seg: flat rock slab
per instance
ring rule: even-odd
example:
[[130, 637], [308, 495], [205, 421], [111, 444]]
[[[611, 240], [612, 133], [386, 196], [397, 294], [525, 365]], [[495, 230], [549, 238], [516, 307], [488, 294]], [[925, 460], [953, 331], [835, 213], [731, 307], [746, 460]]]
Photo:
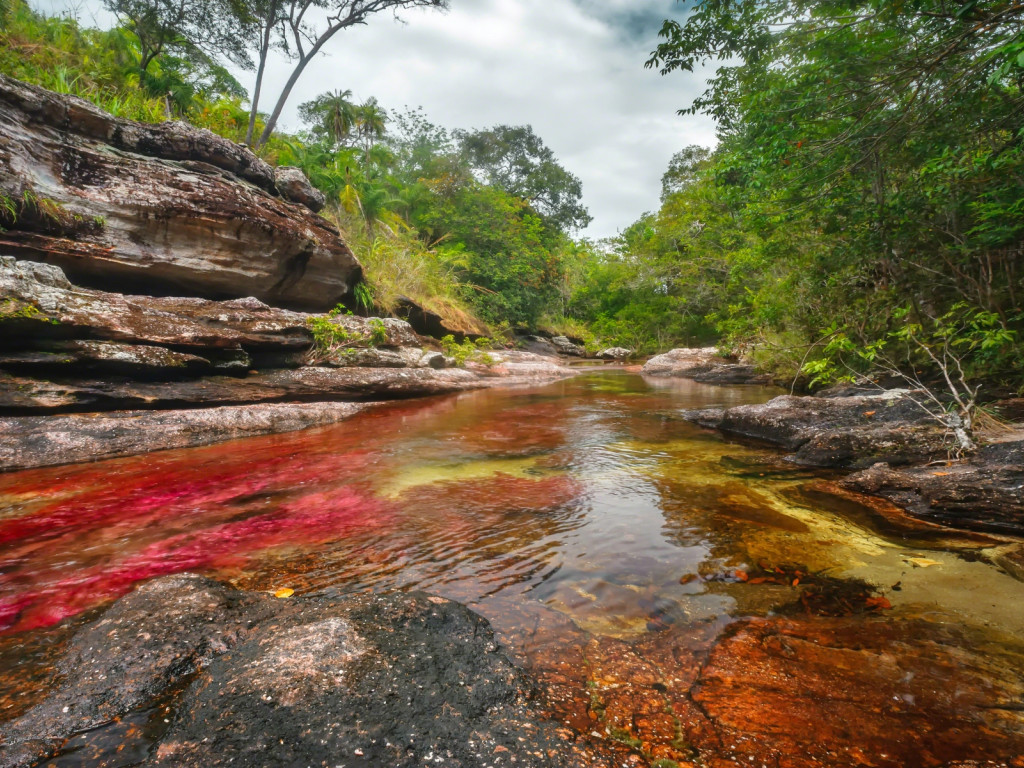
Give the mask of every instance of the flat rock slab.
[[367, 408], [369, 404], [334, 402], [330, 403], [276, 403], [171, 411], [125, 411], [121, 412], [0, 418], [0, 469], [16, 470], [86, 462], [176, 448], [187, 448], [233, 439], [294, 431], [339, 422]]
[[905, 464], [946, 456], [948, 448], [944, 428], [904, 390], [889, 390], [876, 394], [829, 398], [818, 397], [779, 396], [764, 404], [744, 405], [726, 409], [709, 409], [685, 412], [684, 418], [702, 426], [773, 443], [793, 452], [792, 460], [805, 466], [863, 468], [878, 462]]
[[74, 740], [79, 755], [91, 755], [98, 765], [115, 756], [118, 746], [103, 742], [104, 726], [182, 685], [163, 733], [156, 733], [143, 765], [260, 768], [267, 766], [421, 766], [429, 763], [456, 766], [563, 766], [562, 739], [553, 723], [541, 719], [529, 702], [529, 683], [500, 650], [486, 621], [457, 603], [423, 594], [276, 599], [268, 595], [240, 592], [204, 578], [184, 574], [146, 583], [76, 634], [61, 664], [62, 682], [47, 699], [0, 729], [0, 767], [28, 766], [59, 752], [68, 737], [88, 731]]

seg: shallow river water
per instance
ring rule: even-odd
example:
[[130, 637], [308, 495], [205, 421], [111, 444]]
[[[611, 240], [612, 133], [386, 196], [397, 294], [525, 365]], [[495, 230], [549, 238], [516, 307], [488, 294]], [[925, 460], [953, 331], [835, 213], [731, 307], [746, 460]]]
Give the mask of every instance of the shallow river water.
[[829, 475], [784, 464], [776, 450], [732, 441], [681, 421], [679, 409], [760, 402], [777, 393], [759, 387], [717, 387], [601, 370], [543, 387], [486, 391], [379, 406], [337, 426], [93, 464], [0, 475], [0, 722], [20, 713], [52, 683], [48, 653], [77, 623], [142, 580], [185, 570], [206, 573], [248, 589], [276, 591], [421, 589], [466, 603], [489, 619], [512, 656], [536, 676], [544, 706], [566, 726], [566, 738], [600, 742], [616, 765], [985, 765], [1023, 765], [1024, 584], [994, 565], [1010, 541], [927, 530], [840, 492]]

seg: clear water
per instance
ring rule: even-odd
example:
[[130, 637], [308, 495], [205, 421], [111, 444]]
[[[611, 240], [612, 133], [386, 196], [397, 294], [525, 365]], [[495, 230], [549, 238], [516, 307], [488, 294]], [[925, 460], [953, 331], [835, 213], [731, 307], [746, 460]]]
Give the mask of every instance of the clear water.
[[[1024, 585], [991, 564], [1008, 541], [895, 529], [867, 507], [831, 492], [828, 475], [785, 465], [776, 450], [727, 440], [678, 419], [679, 409], [761, 402], [778, 393], [760, 387], [716, 387], [607, 370], [538, 388], [493, 390], [380, 406], [337, 426], [138, 457], [0, 476], [0, 692], [0, 720], [16, 715], [52, 683], [48, 650], [80, 616], [127, 592], [139, 580], [186, 570], [206, 573], [249, 589], [309, 593], [328, 587], [350, 590], [420, 589], [464, 602], [489, 618], [515, 658], [544, 672], [560, 655], [572, 664], [573, 644], [636, 643], [695, 627], [711, 628], [711, 636], [741, 617], [800, 614], [801, 583], [856, 580], [881, 589], [823, 597], [827, 616], [899, 617], [981, 629], [996, 640], [1024, 635]], [[585, 690], [554, 712], [582, 732], [614, 730], [576, 721], [595, 718]], [[645, 741], [646, 759], [659, 754]]]

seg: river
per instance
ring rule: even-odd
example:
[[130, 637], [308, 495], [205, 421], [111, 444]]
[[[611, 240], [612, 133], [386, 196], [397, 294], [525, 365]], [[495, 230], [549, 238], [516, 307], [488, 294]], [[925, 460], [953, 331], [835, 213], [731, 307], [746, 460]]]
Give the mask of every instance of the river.
[[[53, 683], [52, 657], [70, 631], [140, 580], [188, 569], [254, 590], [423, 590], [463, 602], [489, 619], [512, 657], [535, 674], [546, 708], [578, 738], [602, 739], [626, 765], [716, 764], [826, 765], [829, 753], [838, 765], [945, 765], [971, 758], [1009, 761], [1019, 756], [1024, 662], [1024, 584], [992, 564], [1004, 541], [906, 526], [835, 490], [830, 474], [785, 464], [774, 449], [724, 439], [679, 419], [680, 409], [762, 402], [777, 393], [761, 387], [721, 387], [600, 370], [544, 387], [492, 390], [381, 405], [337, 426], [103, 462], [1, 475], [0, 483], [0, 721], [16, 716]], [[815, 764], [778, 758], [797, 749]], [[775, 654], [769, 635], [794, 652]], [[904, 734], [877, 733], [885, 722]]]

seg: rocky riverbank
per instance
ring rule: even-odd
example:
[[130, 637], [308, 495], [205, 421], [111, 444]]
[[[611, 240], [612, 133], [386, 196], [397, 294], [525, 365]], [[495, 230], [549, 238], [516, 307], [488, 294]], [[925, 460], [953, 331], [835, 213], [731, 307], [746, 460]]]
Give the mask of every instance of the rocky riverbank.
[[160, 297], [111, 293], [72, 285], [58, 267], [0, 256], [0, 324], [6, 332], [0, 340], [0, 433], [6, 437], [0, 450], [0, 469], [19, 469], [111, 457], [333, 423], [360, 410], [354, 403], [440, 394], [490, 386], [531, 384], [574, 374], [556, 359], [523, 352], [494, 351], [483, 361], [460, 367], [436, 349], [436, 341], [418, 336], [406, 322], [391, 318], [365, 318], [348, 315], [314, 315], [270, 306], [254, 298], [220, 301], [191, 297]]
[[[317, 214], [325, 201], [296, 168], [272, 168], [243, 146], [176, 121], [151, 126], [115, 117], [78, 98], [0, 77], [0, 223], [0, 470], [23, 469], [195, 445], [337, 422], [373, 401], [441, 394], [480, 387], [548, 381], [573, 374], [554, 356], [499, 351], [460, 367], [402, 319], [358, 317], [334, 311], [361, 279], [361, 267], [334, 227]], [[426, 329], [429, 318], [409, 312]]]
[[956, 527], [1024, 535], [1024, 430], [1004, 435], [1000, 442], [994, 442], [965, 457], [955, 458], [949, 430], [924, 408], [913, 392], [897, 389], [878, 392], [835, 393], [831, 396], [780, 396], [764, 404], [685, 412], [684, 418], [702, 426], [778, 445], [791, 452], [788, 460], [804, 466], [859, 470], [839, 482], [846, 489], [887, 498], [919, 518]]

